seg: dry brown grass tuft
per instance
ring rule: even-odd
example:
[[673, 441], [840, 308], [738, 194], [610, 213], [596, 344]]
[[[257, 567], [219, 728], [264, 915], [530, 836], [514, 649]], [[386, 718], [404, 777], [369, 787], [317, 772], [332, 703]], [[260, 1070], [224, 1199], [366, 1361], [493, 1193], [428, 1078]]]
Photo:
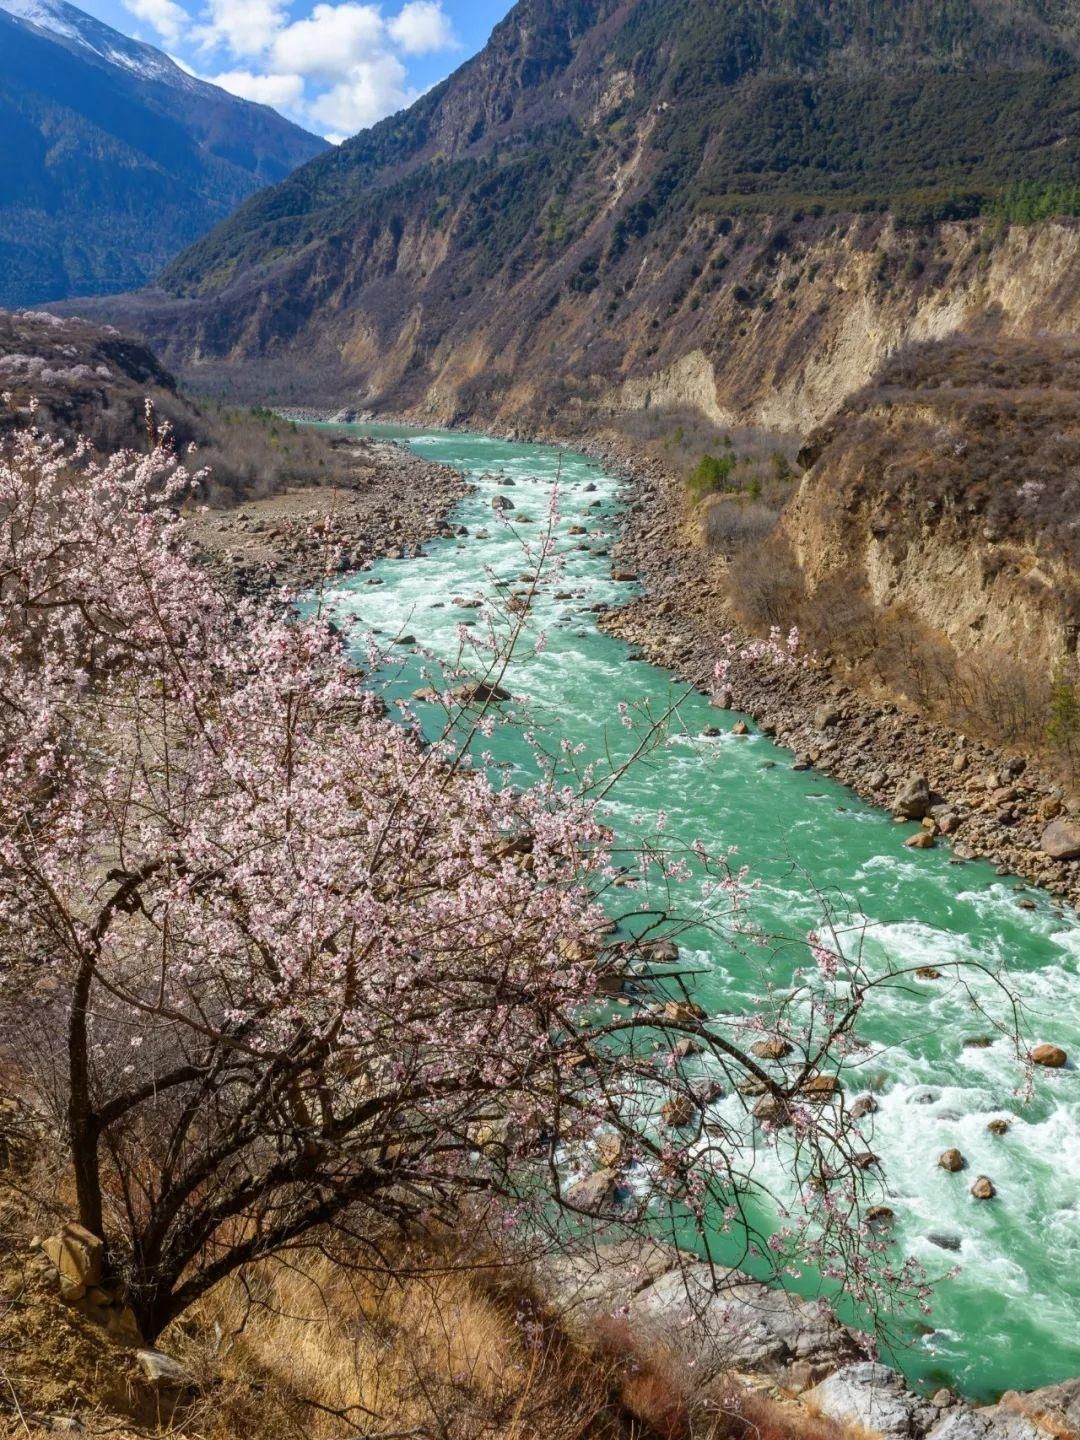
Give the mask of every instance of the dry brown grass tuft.
[[209, 1440], [240, 1438], [258, 1413], [260, 1436], [334, 1440], [349, 1435], [416, 1434], [455, 1440], [604, 1440], [625, 1433], [610, 1399], [602, 1369], [573, 1347], [535, 1304], [527, 1288], [483, 1269], [439, 1269], [430, 1257], [408, 1251], [398, 1257], [400, 1276], [385, 1276], [347, 1268], [313, 1250], [285, 1261], [269, 1262], [220, 1287], [178, 1332], [164, 1338], [202, 1376], [209, 1405], [202, 1424]]

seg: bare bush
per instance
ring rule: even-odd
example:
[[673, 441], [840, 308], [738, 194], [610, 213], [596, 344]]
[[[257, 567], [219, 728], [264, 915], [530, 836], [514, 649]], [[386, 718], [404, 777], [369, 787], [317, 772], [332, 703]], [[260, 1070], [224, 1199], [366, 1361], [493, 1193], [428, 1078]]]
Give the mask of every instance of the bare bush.
[[778, 512], [761, 503], [724, 499], [714, 499], [704, 509], [703, 524], [707, 547], [729, 553], [750, 546], [760, 545], [772, 534], [779, 516]]

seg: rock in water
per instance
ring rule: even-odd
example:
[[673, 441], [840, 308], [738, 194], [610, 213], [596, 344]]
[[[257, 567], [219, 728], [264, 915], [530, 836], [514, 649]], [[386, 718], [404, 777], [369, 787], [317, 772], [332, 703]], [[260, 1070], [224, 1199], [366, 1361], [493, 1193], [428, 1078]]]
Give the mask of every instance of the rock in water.
[[791, 1054], [793, 1048], [790, 1043], [779, 1037], [774, 1037], [766, 1040], [755, 1042], [750, 1048], [752, 1054], [759, 1058], [770, 1060], [780, 1060]]
[[1032, 1063], [1047, 1068], [1058, 1069], [1066, 1066], [1068, 1058], [1066, 1052], [1059, 1047], [1051, 1044], [1039, 1044], [1029, 1052], [1029, 1057]]
[[610, 1167], [599, 1170], [572, 1186], [568, 1191], [566, 1196], [568, 1203], [578, 1209], [593, 1214], [600, 1214], [613, 1208], [616, 1198], [618, 1182], [618, 1172]]
[[926, 817], [931, 807], [931, 793], [928, 781], [923, 777], [911, 777], [899, 790], [893, 802], [892, 809], [895, 814], [909, 820], [921, 820]]
[[665, 1103], [661, 1110], [661, 1117], [667, 1125], [673, 1128], [686, 1128], [693, 1122], [696, 1112], [694, 1103], [689, 1095], [677, 1094]]
[[966, 1162], [960, 1150], [955, 1148], [951, 1148], [944, 1151], [941, 1155], [939, 1161], [939, 1167], [950, 1173], [956, 1173], [964, 1169]]
[[982, 1175], [977, 1178], [971, 1188], [971, 1195], [978, 1200], [989, 1200], [994, 1198], [996, 1194], [996, 1189], [989, 1177]]

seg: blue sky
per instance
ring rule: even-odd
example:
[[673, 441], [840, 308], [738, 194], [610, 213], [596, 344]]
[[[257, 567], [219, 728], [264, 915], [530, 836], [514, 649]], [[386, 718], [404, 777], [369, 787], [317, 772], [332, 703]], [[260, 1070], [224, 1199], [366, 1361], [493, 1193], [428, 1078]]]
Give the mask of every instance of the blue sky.
[[312, 0], [72, 0], [77, 5], [125, 33], [158, 46], [195, 73], [245, 97], [271, 105], [308, 129], [337, 141], [404, 107], [482, 47], [492, 28], [511, 8], [510, 0]]

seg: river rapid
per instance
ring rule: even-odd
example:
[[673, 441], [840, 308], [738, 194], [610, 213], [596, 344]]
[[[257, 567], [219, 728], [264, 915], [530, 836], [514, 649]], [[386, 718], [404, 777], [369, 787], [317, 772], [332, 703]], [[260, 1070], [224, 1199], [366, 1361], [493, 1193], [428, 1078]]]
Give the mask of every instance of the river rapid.
[[[873, 1090], [880, 1108], [866, 1129], [868, 1145], [884, 1162], [883, 1200], [895, 1211], [895, 1244], [940, 1277], [932, 1317], [886, 1355], [920, 1386], [951, 1385], [972, 1399], [992, 1399], [1005, 1388], [1028, 1389], [1080, 1374], [1080, 964], [1080, 927], [1075, 916], [1033, 890], [1034, 911], [1018, 908], [1018, 882], [981, 863], [951, 864], [948, 849], [912, 852], [901, 843], [912, 831], [817, 773], [792, 770], [792, 756], [760, 735], [733, 736], [737, 715], [725, 714], [597, 629], [592, 607], [627, 599], [632, 587], [614, 580], [608, 551], [618, 526], [620, 481], [583, 456], [460, 433], [343, 426], [336, 429], [405, 440], [419, 455], [463, 470], [476, 488], [451, 517], [469, 535], [428, 543], [420, 558], [380, 561], [373, 570], [337, 580], [327, 598], [333, 615], [356, 621], [382, 644], [409, 634], [417, 646], [394, 646], [395, 667], [381, 676], [391, 704], [428, 683], [422, 650], [449, 664], [459, 654], [459, 626], [477, 617], [453, 602], [491, 592], [496, 579], [513, 588], [529, 567], [521, 545], [541, 540], [557, 475], [561, 496], [558, 530], [562, 571], [539, 591], [522, 645], [503, 684], [528, 701], [529, 721], [550, 744], [567, 741], [603, 763], [635, 743], [621, 722], [619, 705], [680, 703], [668, 742], [622, 779], [610, 799], [610, 822], [621, 839], [652, 832], [662, 811], [670, 835], [701, 838], [713, 853], [733, 846], [758, 880], [755, 918], [775, 933], [805, 935], [820, 919], [819, 893], [839, 898], [865, 920], [863, 955], [871, 970], [889, 964], [937, 967], [944, 976], [881, 993], [860, 1021], [859, 1038], [869, 1043], [844, 1071], [849, 1095]], [[762, 975], [733, 948], [694, 932], [680, 941], [684, 958], [699, 973], [693, 997], [713, 1015], [752, 1013]], [[1024, 1044], [1050, 1041], [1070, 1053], [1067, 1069], [1036, 1072], [1033, 1096], [1013, 1046], [973, 1003], [968, 988], [1001, 1012], [991, 981], [958, 983], [953, 966], [967, 960], [1002, 969], [1024, 1001]], [[485, 740], [512, 783], [529, 783], [535, 765], [521, 728], [510, 725]], [[968, 1191], [979, 1174], [991, 1176], [998, 1196], [980, 1204]], [[937, 1160], [951, 1146], [963, 1151], [968, 1168], [948, 1175]], [[744, 1102], [729, 1095], [716, 1108], [736, 1119]], [[421, 718], [438, 730], [443, 713], [420, 705]], [[491, 506], [498, 494], [514, 503], [502, 521]], [[987, 1130], [994, 1118], [1010, 1122], [1003, 1137]], [[542, 631], [547, 643], [538, 655], [531, 641]]]

